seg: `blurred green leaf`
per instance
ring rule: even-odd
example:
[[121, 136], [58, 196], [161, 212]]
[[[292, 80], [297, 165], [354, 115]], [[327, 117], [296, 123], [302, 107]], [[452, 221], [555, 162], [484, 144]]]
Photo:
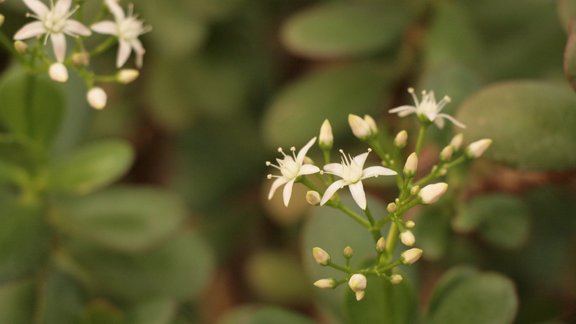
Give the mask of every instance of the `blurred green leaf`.
[[131, 308], [128, 314], [128, 322], [132, 324], [171, 324], [177, 309], [177, 303], [168, 299], [161, 299], [159, 300], [149, 301], [138, 304]]
[[349, 128], [347, 121], [348, 114], [352, 113], [360, 115], [376, 112], [381, 102], [386, 102], [389, 95], [387, 87], [389, 81], [388, 69], [383, 66], [372, 64], [356, 63], [319, 69], [308, 74], [285, 87], [272, 102], [264, 118], [263, 125], [263, 135], [267, 143], [271, 146], [292, 146], [298, 143], [304, 143], [317, 134], [324, 119], [328, 118], [332, 124], [333, 132], [337, 134]]
[[212, 251], [202, 238], [192, 232], [186, 232], [173, 237], [157, 247], [138, 253], [127, 253], [115, 252], [77, 242], [69, 242], [68, 245], [73, 257], [79, 265], [101, 289], [117, 298], [129, 301], [142, 301], [160, 298], [170, 298], [179, 299], [196, 297], [209, 281], [214, 265], [214, 257]]
[[569, 31], [568, 39], [566, 45], [564, 52], [564, 61], [563, 65], [564, 73], [567, 79], [574, 90], [576, 90], [576, 25], [572, 25]]
[[79, 284], [66, 274], [52, 270], [48, 272], [41, 283], [40, 296], [41, 309], [42, 313], [43, 323], [49, 324], [78, 323], [83, 310], [84, 310], [85, 294]]
[[433, 324], [456, 323], [483, 324], [504, 324], [513, 322], [518, 304], [515, 288], [511, 280], [501, 275], [494, 273], [472, 273], [467, 270], [458, 274], [449, 273], [451, 278], [442, 284], [442, 293], [434, 295], [431, 304], [437, 307], [430, 307], [427, 323]]
[[27, 172], [19, 165], [10, 161], [3, 160], [0, 155], [0, 183], [3, 184], [7, 183], [10, 184], [22, 184], [28, 177]]
[[457, 266], [459, 267], [454, 267], [447, 271], [440, 279], [437, 283], [435, 287], [429, 303], [427, 312], [430, 314], [436, 312], [441, 305], [446, 296], [450, 294], [451, 290], [459, 285], [463, 282], [473, 277], [479, 273], [479, 271], [473, 267], [461, 266]]
[[53, 222], [58, 228], [76, 239], [89, 241], [103, 246], [123, 251], [142, 251], [160, 242], [176, 231], [183, 223], [186, 216], [186, 209], [183, 202], [170, 193], [158, 189], [142, 187], [117, 187], [102, 192], [68, 201], [57, 207], [52, 216]]
[[33, 281], [29, 280], [25, 280], [23, 281], [11, 282], [0, 285], [0, 323], [32, 323], [35, 298], [35, 286]]
[[49, 184], [49, 190], [57, 192], [80, 194], [85, 194], [109, 185], [124, 175], [132, 164], [134, 158], [134, 154], [131, 146], [127, 142], [115, 139], [116, 140], [102, 140], [85, 145], [76, 150], [53, 162], [51, 169]]
[[466, 133], [466, 138], [470, 140], [485, 138], [493, 138], [493, 144], [486, 153], [486, 157], [495, 161], [506, 163], [521, 169], [546, 171], [566, 169], [576, 167], [576, 133], [574, 129], [576, 125], [576, 96], [567, 88], [544, 82], [534, 81], [515, 81], [493, 85], [480, 91], [464, 102], [460, 108], [457, 118], [467, 126]]
[[487, 241], [501, 248], [510, 249], [518, 248], [526, 242], [528, 238], [530, 226], [530, 212], [525, 203], [521, 200], [513, 197], [501, 195], [492, 195], [490, 196], [482, 196], [477, 198], [473, 201], [474, 205], [477, 210], [472, 212], [483, 213], [484, 222], [479, 226], [479, 234]]
[[124, 315], [121, 310], [105, 301], [101, 300], [96, 300], [88, 305], [83, 314], [80, 324], [127, 324]]
[[274, 303], [300, 305], [311, 301], [307, 298], [311, 295], [312, 286], [308, 281], [301, 268], [301, 266], [290, 254], [272, 251], [265, 251], [253, 255], [247, 262], [245, 269], [245, 275], [248, 283], [255, 292], [263, 299]]
[[428, 260], [436, 260], [440, 258], [444, 255], [451, 240], [452, 236], [450, 228], [450, 223], [451, 215], [444, 209], [434, 206], [430, 206], [424, 209], [423, 209], [416, 220], [417, 225], [415, 229], [415, 235], [417, 239], [417, 245], [425, 251], [423, 257]]
[[243, 306], [234, 309], [226, 314], [222, 319], [218, 321], [218, 324], [235, 324], [239, 323], [246, 324], [264, 324], [268, 323], [281, 324], [312, 324], [313, 321], [299, 314], [273, 306]]
[[50, 235], [49, 229], [43, 219], [43, 211], [37, 206], [25, 206], [13, 199], [3, 198], [0, 203], [2, 207], [0, 214], [0, 282], [24, 275], [28, 275], [39, 269], [48, 256]]
[[349, 323], [368, 323], [391, 324], [397, 324], [412, 323], [416, 321], [417, 317], [416, 297], [412, 287], [406, 280], [397, 285], [393, 285], [387, 280], [373, 276], [367, 276], [368, 281], [365, 296], [361, 301], [357, 301], [354, 294], [351, 289], [346, 289], [347, 294], [345, 305], [347, 312]]
[[304, 10], [292, 16], [283, 26], [281, 37], [284, 44], [288, 49], [297, 54], [312, 58], [329, 58], [365, 55], [383, 49], [399, 39], [406, 26], [415, 18], [405, 5], [391, 3], [385, 4], [377, 4], [342, 2], [325, 2]]
[[0, 121], [16, 138], [45, 146], [51, 144], [60, 126], [65, 106], [62, 93], [54, 83], [45, 77], [40, 77], [29, 74], [19, 69], [13, 69], [2, 78], [0, 86]]

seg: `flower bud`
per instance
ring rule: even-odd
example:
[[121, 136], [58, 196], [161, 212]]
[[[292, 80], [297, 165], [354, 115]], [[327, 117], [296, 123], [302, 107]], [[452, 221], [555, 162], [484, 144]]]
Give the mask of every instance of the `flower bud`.
[[452, 157], [454, 150], [454, 149], [451, 145], [447, 145], [449, 146], [444, 147], [441, 152], [440, 155], [440, 159], [443, 161], [449, 161]]
[[331, 125], [328, 119], [325, 119], [321, 126], [320, 130], [319, 139], [319, 144], [320, 148], [327, 150], [331, 149], [333, 145], [333, 134]]
[[403, 281], [403, 277], [399, 274], [392, 274], [390, 278], [390, 282], [395, 285], [396, 285], [402, 282]]
[[406, 146], [408, 137], [408, 133], [404, 130], [401, 130], [396, 136], [394, 140], [394, 145], [399, 148], [403, 148]]
[[0, 26], [2, 26], [4, 24], [5, 20], [5, 16], [2, 14], [0, 14]]
[[414, 221], [410, 220], [405, 222], [405, 227], [408, 228], [414, 228], [415, 226], [416, 225]]
[[319, 205], [321, 200], [321, 198], [320, 194], [316, 191], [311, 190], [306, 193], [306, 200], [310, 205], [315, 206]]
[[336, 284], [335, 280], [331, 278], [327, 278], [329, 279], [321, 279], [314, 282], [314, 286], [319, 287], [317, 288], [325, 289], [334, 288]]
[[80, 51], [82, 52], [77, 52], [72, 54], [72, 62], [77, 66], [87, 66], [90, 62], [90, 55], [89, 53], [85, 51]]
[[458, 151], [460, 148], [462, 144], [463, 140], [463, 134], [461, 133], [453, 137], [450, 143], [450, 146], [452, 146], [454, 150], [454, 151]]
[[431, 204], [439, 200], [439, 199], [446, 191], [448, 187], [449, 186], [445, 183], [434, 183], [436, 184], [431, 184], [426, 186], [420, 190], [419, 195], [421, 199], [424, 204]]
[[51, 64], [49, 68], [49, 75], [52, 80], [63, 83], [67, 81], [68, 79], [68, 72], [66, 66], [61, 63], [57, 62], [52, 64]]
[[14, 47], [17, 53], [21, 54], [25, 54], [27, 52], [28, 48], [28, 44], [20, 40], [18, 40], [14, 42]]
[[419, 193], [420, 191], [420, 187], [417, 185], [413, 186], [410, 190], [410, 193], [413, 195], [415, 195]]
[[394, 213], [397, 209], [397, 204], [393, 202], [392, 202], [387, 205], [387, 211], [390, 213]]
[[417, 248], [412, 248], [403, 252], [401, 255], [401, 259], [404, 264], [412, 264], [419, 260], [422, 255], [423, 251], [421, 249]]
[[331, 259], [329, 254], [324, 250], [318, 247], [314, 247], [312, 251], [313, 256], [317, 264], [324, 266], [325, 266], [329, 263], [330, 259]]
[[380, 237], [376, 243], [376, 251], [380, 253], [384, 252], [386, 249], [386, 242], [384, 238], [385, 237]]
[[103, 89], [99, 87], [93, 87], [88, 91], [87, 96], [87, 100], [90, 106], [94, 108], [99, 110], [104, 108], [106, 106], [107, 100], [107, 96]]
[[369, 115], [365, 115], [364, 118], [364, 120], [368, 125], [372, 136], [378, 133], [378, 130], [377, 125], [374, 119]]
[[471, 158], [477, 158], [481, 156], [488, 148], [491, 145], [492, 141], [491, 139], [483, 139], [474, 142], [469, 145], [466, 150], [467, 155]]
[[353, 275], [352, 275], [348, 283], [352, 291], [355, 292], [357, 301], [361, 300], [364, 296], [365, 294], [364, 290], [365, 290], [367, 285], [367, 281], [366, 277], [362, 274], [355, 274]]
[[400, 234], [400, 239], [403, 244], [410, 247], [414, 245], [415, 241], [415, 237], [413, 233], [409, 230], [406, 230]]
[[371, 127], [365, 120], [358, 116], [353, 114], [349, 114], [348, 117], [348, 121], [352, 131], [354, 135], [358, 138], [362, 140], [369, 138], [372, 134], [371, 131], [372, 133]]
[[404, 169], [404, 174], [409, 177], [414, 176], [416, 172], [418, 164], [418, 158], [415, 152], [412, 152], [408, 157], [405, 164]]
[[121, 69], [117, 74], [116, 78], [118, 82], [124, 84], [128, 84], [132, 82], [138, 78], [140, 74], [138, 70], [134, 69]]
[[343, 253], [344, 257], [348, 259], [352, 257], [353, 255], [353, 250], [350, 246], [346, 246], [343, 251]]

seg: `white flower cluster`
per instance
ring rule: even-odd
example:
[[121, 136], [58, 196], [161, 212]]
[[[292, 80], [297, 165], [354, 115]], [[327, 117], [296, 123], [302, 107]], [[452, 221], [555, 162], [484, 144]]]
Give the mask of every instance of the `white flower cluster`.
[[[136, 57], [136, 68], [142, 67], [145, 50], [138, 36], [150, 31], [150, 27], [145, 25], [133, 12], [133, 7], [130, 3], [127, 14], [116, 0], [104, 0], [104, 4], [113, 19], [94, 23], [88, 28], [84, 23], [72, 18], [79, 10], [80, 6], [72, 6], [72, 0], [50, 0], [50, 7], [40, 0], [22, 0], [31, 12], [27, 16], [36, 20], [26, 24], [16, 32], [14, 36], [16, 52], [22, 55], [31, 55], [31, 63], [37, 59], [38, 52], [28, 50], [28, 45], [24, 41], [30, 39], [35, 39], [41, 48], [49, 39], [52, 46], [54, 59], [47, 58], [44, 51], [40, 51], [41, 61], [49, 61], [48, 73], [52, 80], [65, 83], [68, 79], [68, 67], [72, 67], [80, 71], [79, 75], [84, 78], [88, 88], [87, 101], [93, 108], [102, 109], [106, 105], [107, 99], [106, 94], [102, 88], [94, 85], [95, 81], [113, 81], [125, 84], [131, 82], [137, 78], [139, 74], [138, 69], [122, 69], [133, 51]], [[102, 34], [111, 36], [119, 43], [115, 68], [120, 69], [115, 75], [106, 77], [99, 77], [85, 68], [89, 63], [91, 53], [87, 52], [82, 42], [72, 54], [67, 57], [67, 44], [66, 35], [81, 41], [83, 37], [92, 36], [92, 31]], [[94, 50], [91, 54], [98, 54], [108, 46], [115, 43], [108, 40]]]

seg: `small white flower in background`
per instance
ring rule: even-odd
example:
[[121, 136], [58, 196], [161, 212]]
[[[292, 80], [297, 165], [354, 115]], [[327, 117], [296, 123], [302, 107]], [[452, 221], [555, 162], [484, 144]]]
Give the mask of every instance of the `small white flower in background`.
[[442, 183], [437, 183], [428, 185], [421, 189], [418, 193], [421, 199], [424, 204], [431, 204], [439, 200], [441, 196], [445, 193], [449, 184], [441, 182]]
[[399, 274], [394, 274], [390, 276], [390, 282], [395, 285], [401, 283], [403, 281], [403, 277]]
[[376, 134], [377, 134], [378, 130], [375, 122], [373, 118], [366, 114], [363, 119], [359, 116], [352, 114], [348, 114], [348, 120], [349, 124], [354, 135], [358, 138], [364, 140]]
[[404, 117], [414, 113], [420, 118], [424, 118], [429, 121], [434, 123], [441, 129], [444, 125], [444, 118], [450, 121], [455, 125], [465, 129], [465, 125], [461, 123], [451, 116], [440, 112], [446, 104], [450, 102], [450, 98], [446, 95], [441, 101], [437, 102], [433, 91], [428, 92], [424, 91], [422, 93], [422, 98], [421, 102], [417, 97], [413, 88], [409, 88], [408, 91], [412, 96], [415, 104], [415, 106], [409, 105], [405, 105], [388, 110], [391, 113], [397, 113], [399, 117]]
[[320, 204], [321, 198], [320, 194], [317, 191], [311, 190], [306, 192], [306, 200], [308, 203], [309, 204], [313, 206], [316, 206]]
[[348, 282], [349, 286], [353, 292], [355, 292], [357, 302], [364, 298], [365, 294], [365, 290], [367, 286], [367, 278], [362, 274], [355, 274], [353, 275], [352, 275]]
[[319, 287], [317, 288], [325, 289], [334, 288], [336, 283], [334, 279], [329, 278], [327, 279], [321, 279], [314, 282], [314, 286]]
[[319, 146], [323, 149], [331, 149], [333, 144], [333, 134], [331, 125], [328, 119], [326, 119], [322, 124], [320, 129], [319, 140]]
[[123, 84], [128, 84], [132, 82], [138, 78], [139, 76], [139, 71], [135, 69], [123, 69], [118, 72], [117, 77], [118, 82], [122, 83]]
[[376, 251], [380, 253], [384, 252], [386, 249], [386, 242], [384, 238], [385, 237], [380, 237], [376, 243]]
[[404, 264], [412, 264], [419, 260], [422, 255], [423, 251], [420, 249], [416, 248], [412, 248], [403, 252], [401, 255], [401, 259]]
[[64, 64], [57, 62], [50, 65], [49, 70], [49, 75], [52, 80], [63, 83], [67, 81], [69, 76], [68, 77], [68, 73], [67, 69]]
[[467, 155], [472, 158], [477, 158], [481, 156], [489, 147], [491, 145], [492, 141], [491, 139], [483, 139], [474, 142], [469, 145], [466, 150]]
[[133, 4], [129, 5], [127, 16], [116, 0], [105, 0], [106, 5], [114, 17], [116, 21], [104, 21], [96, 23], [91, 26], [92, 30], [102, 34], [112, 35], [117, 37], [119, 42], [116, 65], [118, 69], [125, 64], [133, 50], [136, 55], [136, 65], [140, 68], [143, 63], [143, 58], [145, 50], [138, 37], [152, 29], [148, 26], [144, 26], [143, 22], [133, 13]]
[[374, 166], [363, 169], [365, 162], [370, 151], [356, 156], [353, 158], [350, 156], [346, 156], [342, 150], [340, 150], [342, 157], [342, 163], [331, 163], [324, 166], [324, 170], [328, 173], [343, 178], [332, 183], [326, 190], [322, 198], [321, 205], [324, 205], [337, 191], [345, 186], [349, 186], [350, 191], [354, 200], [361, 209], [365, 210], [367, 205], [366, 198], [362, 182], [365, 179], [380, 176], [396, 175], [396, 172], [387, 168], [379, 166]]
[[463, 134], [461, 133], [456, 135], [451, 139], [450, 146], [452, 146], [453, 147], [454, 151], [458, 151], [460, 148], [463, 142]]
[[99, 110], [103, 109], [106, 105], [107, 101], [107, 96], [105, 92], [102, 88], [98, 87], [93, 87], [88, 91], [87, 96], [87, 100], [90, 106], [94, 108]]
[[27, 7], [35, 13], [28, 15], [38, 20], [27, 24], [17, 31], [13, 38], [16, 40], [23, 40], [45, 34], [47, 38], [49, 37], [52, 43], [54, 54], [58, 62], [63, 62], [66, 55], [66, 42], [65, 35], [69, 35], [74, 37], [81, 36], [88, 36], [92, 33], [88, 28], [79, 22], [70, 18], [77, 8], [70, 11], [72, 0], [58, 0], [54, 3], [52, 0], [50, 9], [45, 4], [38, 0], [23, 0]]
[[418, 158], [417, 154], [413, 151], [408, 157], [405, 163], [405, 165], [403, 171], [406, 176], [414, 176], [416, 172], [418, 164]]
[[320, 170], [317, 166], [310, 164], [305, 164], [304, 162], [307, 152], [316, 141], [316, 137], [314, 137], [299, 151], [297, 155], [295, 153], [295, 148], [291, 147], [292, 156], [285, 154], [281, 148], [277, 150], [284, 155], [282, 159], [276, 159], [277, 164], [272, 164], [270, 161], [266, 162], [266, 166], [271, 166], [279, 170], [281, 174], [279, 175], [268, 175], [268, 179], [277, 178], [273, 183], [269, 192], [268, 199], [272, 198], [275, 192], [280, 186], [285, 185], [283, 192], [283, 202], [287, 207], [291, 196], [293, 185], [296, 180], [299, 176], [313, 174], [319, 172]]
[[394, 140], [394, 145], [399, 148], [403, 148], [406, 146], [408, 137], [408, 133], [404, 130], [398, 132]]
[[28, 49], [28, 45], [25, 42], [18, 40], [14, 42], [14, 47], [17, 53], [22, 54], [26, 53]]
[[413, 233], [409, 230], [406, 230], [400, 234], [400, 239], [403, 244], [410, 247], [414, 245], [415, 243], [415, 237]]
[[314, 247], [312, 250], [313, 257], [318, 265], [326, 266], [329, 262], [331, 258], [329, 254], [326, 251], [319, 247]]
[[343, 256], [344, 254], [345, 258], [349, 258], [348, 259], [352, 257], [353, 255], [353, 250], [350, 246], [346, 246], [343, 251]]

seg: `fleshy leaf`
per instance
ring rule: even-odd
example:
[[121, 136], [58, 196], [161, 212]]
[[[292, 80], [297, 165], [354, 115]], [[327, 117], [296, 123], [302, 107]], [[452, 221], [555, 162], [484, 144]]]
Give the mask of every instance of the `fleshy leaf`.
[[249, 324], [273, 323], [278, 324], [312, 324], [313, 321], [299, 314], [274, 306], [261, 306], [252, 305], [248, 306], [243, 306], [234, 309], [225, 315], [217, 324], [234, 324], [238, 323]]

